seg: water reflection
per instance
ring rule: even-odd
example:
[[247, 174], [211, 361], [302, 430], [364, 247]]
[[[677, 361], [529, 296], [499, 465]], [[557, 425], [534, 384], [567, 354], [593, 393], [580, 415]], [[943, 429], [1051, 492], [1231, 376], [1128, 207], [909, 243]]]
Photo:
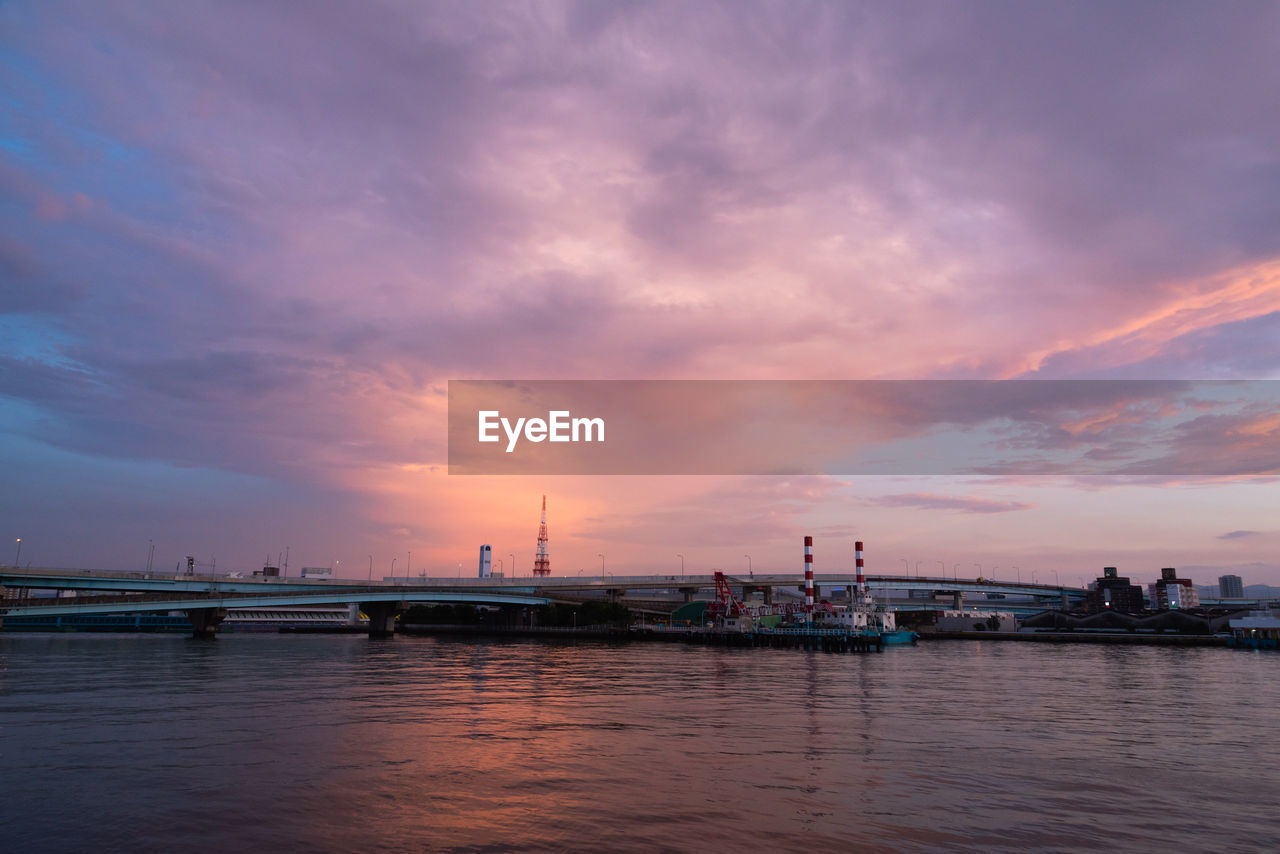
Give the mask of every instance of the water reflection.
[[[1250, 847], [1275, 829], [1267, 807], [1280, 793], [1269, 770], [1276, 758], [1271, 733], [1280, 692], [1280, 658], [1211, 650], [954, 642], [862, 655], [650, 645], [496, 642], [410, 638], [375, 644], [359, 637], [226, 636], [211, 644], [158, 636], [10, 635], [0, 639], [0, 816], [7, 851], [200, 848], [422, 851], [520, 848], [595, 851], [704, 850], [709, 847], [895, 851], [1036, 850], [1146, 848], [1158, 839], [1185, 848]], [[1169, 803], [1196, 803], [1195, 810], [1168, 810]]]

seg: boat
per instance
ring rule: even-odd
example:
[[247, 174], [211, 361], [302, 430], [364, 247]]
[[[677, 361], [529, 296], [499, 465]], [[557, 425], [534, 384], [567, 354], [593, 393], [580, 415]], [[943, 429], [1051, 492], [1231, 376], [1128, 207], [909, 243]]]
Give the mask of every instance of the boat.
[[880, 641], [884, 645], [914, 645], [918, 639], [918, 635], [915, 631], [902, 629], [898, 629], [890, 631], [880, 631]]
[[856, 542], [856, 579], [849, 606], [835, 608], [834, 620], [840, 625], [854, 631], [870, 632], [878, 635], [882, 646], [915, 644], [918, 639], [917, 632], [897, 628], [895, 612], [876, 604], [863, 575], [862, 542]]
[[1280, 649], [1280, 618], [1268, 611], [1254, 611], [1245, 617], [1230, 620], [1228, 624], [1231, 633], [1228, 639], [1228, 646], [1251, 649]]

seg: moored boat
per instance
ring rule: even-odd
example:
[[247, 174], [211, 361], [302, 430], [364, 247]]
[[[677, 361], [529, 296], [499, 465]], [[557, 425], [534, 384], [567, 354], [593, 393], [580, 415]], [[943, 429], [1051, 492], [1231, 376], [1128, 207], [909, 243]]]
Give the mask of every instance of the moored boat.
[[1231, 632], [1228, 642], [1228, 646], [1255, 649], [1280, 649], [1280, 618], [1269, 612], [1252, 612], [1249, 616], [1230, 620], [1228, 624]]

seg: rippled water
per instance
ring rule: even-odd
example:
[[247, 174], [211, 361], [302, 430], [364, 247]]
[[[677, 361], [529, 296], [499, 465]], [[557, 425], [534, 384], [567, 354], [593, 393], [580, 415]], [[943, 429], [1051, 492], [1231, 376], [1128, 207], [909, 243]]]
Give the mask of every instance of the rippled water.
[[558, 643], [410, 638], [373, 642], [358, 636], [225, 635], [213, 643], [156, 635], [9, 635], [0, 636], [0, 849], [8, 851], [490, 851], [515, 849], [592, 851], [791, 850], [851, 851], [1276, 850], [1280, 836], [1277, 724], [1280, 720], [1280, 655], [1229, 650], [954, 641], [859, 655], [648, 644]]

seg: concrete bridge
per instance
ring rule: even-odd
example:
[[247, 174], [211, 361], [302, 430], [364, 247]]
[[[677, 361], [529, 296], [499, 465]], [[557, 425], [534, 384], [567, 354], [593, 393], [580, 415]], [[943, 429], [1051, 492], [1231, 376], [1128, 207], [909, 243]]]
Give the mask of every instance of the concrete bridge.
[[[389, 577], [376, 582], [345, 579], [297, 579], [128, 572], [87, 569], [0, 567], [0, 587], [64, 591], [58, 598], [0, 598], [0, 624], [8, 616], [154, 612], [178, 610], [188, 612], [196, 635], [212, 635], [229, 608], [341, 603], [358, 603], [370, 619], [370, 635], [388, 635], [393, 629], [396, 615], [411, 604], [458, 603], [537, 606], [557, 601], [570, 603], [602, 598], [662, 611], [715, 589], [714, 575], [571, 576], [567, 577], [464, 578]], [[867, 576], [871, 591], [900, 591], [914, 598], [882, 597], [886, 604], [921, 609], [965, 608], [965, 603], [983, 610], [1037, 610], [1074, 605], [1084, 599], [1084, 589], [1041, 584], [904, 576]], [[770, 603], [779, 589], [793, 596], [803, 590], [803, 573], [753, 573], [729, 578], [745, 597], [758, 592]], [[853, 573], [816, 573], [814, 587], [819, 598], [837, 587], [847, 588], [856, 581]], [[1028, 597], [1018, 604], [991, 597]]]

